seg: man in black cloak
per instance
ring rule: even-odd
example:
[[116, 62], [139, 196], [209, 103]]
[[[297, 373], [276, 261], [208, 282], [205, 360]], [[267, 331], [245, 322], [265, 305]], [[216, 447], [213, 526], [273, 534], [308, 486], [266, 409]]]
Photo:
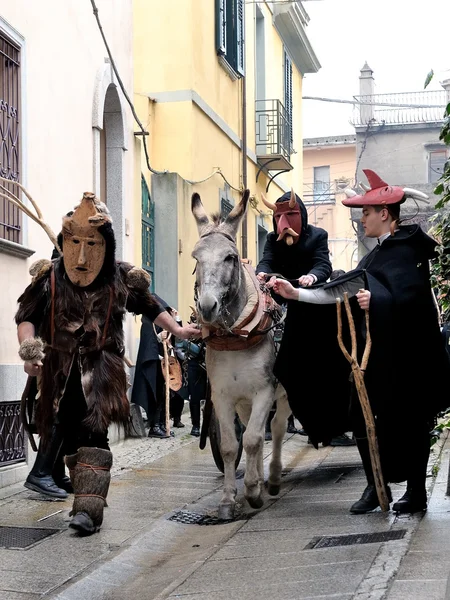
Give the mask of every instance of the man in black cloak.
[[[362, 354], [365, 342], [365, 325], [364, 310], [369, 309], [372, 349], [364, 380], [375, 419], [383, 474], [386, 482], [408, 481], [406, 493], [393, 506], [394, 512], [409, 513], [425, 510], [427, 506], [425, 480], [430, 448], [430, 433], [437, 413], [449, 406], [447, 387], [450, 375], [450, 362], [441, 338], [438, 317], [429, 279], [429, 260], [436, 256], [436, 242], [423, 232], [418, 225], [400, 226], [400, 206], [408, 196], [420, 200], [427, 198], [421, 192], [384, 183], [373, 171], [364, 170], [372, 189], [362, 196], [350, 191], [343, 205], [363, 208], [362, 223], [367, 237], [378, 238], [378, 245], [362, 259], [356, 269], [317, 290], [295, 290], [287, 281], [274, 280], [274, 291], [294, 301], [317, 303], [317, 308], [336, 317], [335, 301], [346, 291], [352, 298], [352, 310], [358, 337], [358, 351]], [[358, 399], [354, 392], [351, 406], [352, 428], [356, 437], [368, 484], [361, 498], [349, 509], [356, 514], [366, 513], [379, 506], [374, 482], [364, 421]], [[339, 352], [335, 340], [336, 326], [329, 331], [328, 341], [324, 335], [322, 343], [327, 346], [327, 358], [334, 360]], [[297, 358], [291, 355], [289, 361], [292, 383], [296, 380]], [[327, 376], [332, 365], [323, 361], [323, 373]], [[308, 373], [303, 371], [301, 380], [297, 382], [299, 389]], [[346, 379], [349, 369], [348, 364], [340, 378]], [[403, 432], [407, 426], [408, 436], [399, 437], [399, 431]]]
[[[335, 317], [329, 313], [323, 314], [322, 307], [289, 301], [285, 329], [275, 367], [275, 374], [286, 389], [291, 409], [316, 447], [320, 441], [328, 445], [332, 438], [339, 436], [349, 429], [347, 414], [348, 410], [349, 383], [331, 375], [324, 380], [324, 364], [330, 363], [329, 350], [319, 332], [335, 327]], [[273, 223], [274, 231], [268, 234], [262, 259], [255, 270], [261, 280], [265, 280], [272, 273], [287, 279], [295, 286], [309, 287], [326, 282], [332, 271], [329, 255], [327, 231], [309, 224], [306, 207], [298, 196], [292, 192], [285, 194], [274, 203], [270, 203], [262, 196], [263, 203], [274, 212]], [[339, 372], [346, 363], [342, 356], [338, 356], [336, 367]], [[300, 369], [302, 373], [301, 382], [291, 376]], [[327, 415], [323, 412], [327, 406]], [[333, 402], [328, 401], [333, 395]]]

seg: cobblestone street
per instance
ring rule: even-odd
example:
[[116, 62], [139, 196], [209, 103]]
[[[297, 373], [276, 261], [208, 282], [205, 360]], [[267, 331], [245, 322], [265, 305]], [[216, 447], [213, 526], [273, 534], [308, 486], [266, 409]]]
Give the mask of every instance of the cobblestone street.
[[[0, 502], [0, 521], [2, 525], [53, 529], [52, 535], [25, 550], [0, 549], [0, 600], [36, 600], [41, 597], [56, 600], [97, 600], [185, 598], [191, 600], [327, 598], [369, 600], [411, 598], [415, 600], [445, 598], [450, 561], [448, 553], [449, 501], [445, 496], [449, 449], [440, 443], [433, 454], [433, 465], [441, 465], [435, 482], [429, 478], [431, 495], [428, 514], [400, 517], [379, 511], [361, 516], [349, 515], [348, 509], [365, 484], [355, 447], [313, 449], [301, 435], [286, 436], [283, 451], [285, 469], [280, 497], [267, 500], [261, 511], [250, 510], [242, 498], [242, 475], [238, 479], [238, 520], [209, 527], [167, 520], [178, 511], [215, 516], [223, 478], [214, 465], [209, 448], [202, 452], [198, 449], [198, 440], [176, 429], [176, 437], [170, 440], [130, 439], [114, 446], [115, 464], [104, 524], [100, 532], [89, 538], [80, 538], [67, 528], [71, 502], [47, 502], [36, 494], [14, 485]], [[320, 536], [340, 536], [393, 535], [394, 539], [387, 541], [377, 538], [370, 543], [359, 543], [311, 548]], [[271, 442], [265, 442], [265, 467], [270, 457]], [[393, 486], [394, 499], [403, 493], [405, 486]]]

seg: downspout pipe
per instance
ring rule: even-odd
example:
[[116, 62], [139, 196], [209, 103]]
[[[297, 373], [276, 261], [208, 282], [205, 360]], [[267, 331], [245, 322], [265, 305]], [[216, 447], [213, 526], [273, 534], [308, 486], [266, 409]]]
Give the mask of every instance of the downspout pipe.
[[[242, 79], [242, 157], [242, 180], [243, 188], [247, 189], [248, 185], [247, 164], [247, 109], [246, 86], [246, 75]], [[248, 231], [247, 212], [244, 216], [242, 223], [242, 258], [248, 258]]]

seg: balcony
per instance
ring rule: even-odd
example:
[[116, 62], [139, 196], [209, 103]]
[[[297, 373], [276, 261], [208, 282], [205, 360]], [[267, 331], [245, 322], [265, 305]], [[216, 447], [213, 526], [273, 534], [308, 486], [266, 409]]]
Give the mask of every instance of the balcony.
[[324, 181], [304, 182], [303, 187], [303, 194], [302, 199], [305, 205], [318, 204], [336, 204], [336, 195], [343, 194], [346, 188], [352, 188], [354, 185], [354, 180], [342, 178], [329, 181]]
[[367, 126], [370, 122], [375, 126], [380, 125], [408, 125], [426, 123], [440, 123], [443, 119], [444, 111], [448, 101], [448, 97], [446, 89], [436, 91], [426, 91], [403, 93], [377, 94], [362, 96], [354, 96], [355, 102], [351, 123], [356, 127]]
[[[261, 170], [284, 172], [291, 171], [293, 167], [290, 162], [290, 157], [293, 151], [291, 138], [292, 134], [291, 120], [283, 104], [278, 100], [256, 100], [256, 152], [258, 163], [260, 166], [257, 176], [257, 181]], [[270, 183], [275, 178], [278, 173], [271, 178]]]

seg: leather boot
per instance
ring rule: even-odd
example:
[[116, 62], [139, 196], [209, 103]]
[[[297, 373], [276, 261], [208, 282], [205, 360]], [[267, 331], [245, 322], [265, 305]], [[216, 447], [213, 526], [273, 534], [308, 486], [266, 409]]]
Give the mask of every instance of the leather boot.
[[405, 493], [393, 506], [393, 511], [400, 513], [413, 513], [427, 510], [426, 476], [427, 472], [427, 468], [430, 452], [430, 439], [428, 427], [424, 426], [416, 437], [411, 463], [411, 471], [407, 481], [407, 489]]
[[[373, 510], [379, 506], [379, 502], [376, 490], [371, 464], [369, 447], [367, 438], [359, 438], [356, 440], [368, 484], [363, 493], [360, 499], [351, 506], [350, 511], [353, 514], [364, 514]], [[392, 502], [392, 495], [389, 486], [387, 486], [387, 493], [389, 502]]]
[[296, 427], [295, 426], [294, 417], [292, 414], [288, 417], [287, 432], [293, 434], [298, 433], [298, 431]]
[[73, 494], [73, 487], [70, 479], [67, 475], [65, 469], [64, 454], [61, 450], [57, 458], [53, 468], [52, 475], [55, 482], [58, 487], [64, 490], [69, 494]]
[[25, 487], [32, 490], [53, 498], [61, 499], [65, 499], [69, 496], [66, 490], [59, 487], [55, 482], [52, 475], [55, 463], [61, 448], [63, 440], [61, 430], [54, 425], [50, 439], [45, 447], [40, 443], [35, 462], [24, 484]]
[[399, 513], [413, 513], [427, 510], [427, 497], [425, 485], [417, 487], [408, 483], [406, 492], [398, 501], [393, 504], [392, 511]]
[[66, 457], [66, 463], [69, 469], [75, 497], [72, 510], [69, 515], [74, 517], [68, 526], [75, 529], [82, 535], [90, 535], [99, 530], [103, 520], [103, 514], [110, 483], [110, 471], [112, 464], [112, 453], [108, 450], [96, 448], [81, 447], [77, 453]]

